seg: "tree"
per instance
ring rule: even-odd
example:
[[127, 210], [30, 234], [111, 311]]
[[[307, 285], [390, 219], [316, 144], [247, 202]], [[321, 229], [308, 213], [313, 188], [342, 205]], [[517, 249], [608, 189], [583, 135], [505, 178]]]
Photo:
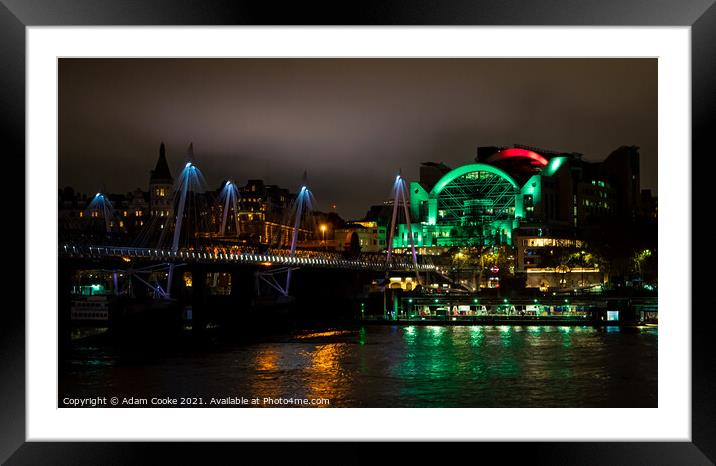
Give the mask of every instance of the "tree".
[[644, 279], [645, 272], [651, 272], [650, 267], [647, 267], [647, 264], [651, 262], [652, 254], [652, 249], [643, 249], [643, 250], [635, 252], [632, 258], [634, 270], [638, 277], [643, 281]]
[[353, 232], [350, 237], [350, 244], [346, 252], [347, 252], [350, 257], [356, 257], [360, 255], [361, 250], [360, 241], [357, 233]]
[[462, 270], [472, 271], [472, 280], [474, 288], [479, 290], [483, 277], [484, 271], [493, 266], [498, 266], [502, 270], [507, 270], [511, 262], [509, 249], [503, 248], [495, 248], [491, 246], [480, 245], [460, 248], [456, 247], [450, 248], [447, 253], [449, 266], [457, 273], [453, 276], [453, 280], [459, 279], [459, 275]]

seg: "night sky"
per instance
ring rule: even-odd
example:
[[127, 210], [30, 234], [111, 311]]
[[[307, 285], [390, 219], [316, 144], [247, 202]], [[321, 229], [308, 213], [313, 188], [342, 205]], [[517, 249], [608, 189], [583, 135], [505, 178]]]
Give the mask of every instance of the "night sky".
[[584, 154], [586, 160], [600, 161], [622, 144], [641, 147], [641, 185], [657, 192], [657, 61], [653, 59], [100, 59], [61, 59], [59, 63], [59, 187], [70, 185], [80, 192], [125, 193], [138, 187], [147, 191], [149, 174], [156, 161], [160, 142], [164, 141], [174, 178], [185, 162], [187, 145], [194, 143], [195, 161], [213, 190], [222, 180], [232, 179], [240, 185], [255, 177], [297, 191], [305, 168], [319, 210], [328, 210], [332, 202], [344, 218], [361, 218], [370, 206], [388, 198], [398, 169], [410, 180], [417, 180], [421, 161], [441, 161], [453, 167], [474, 161], [477, 146], [521, 144]]

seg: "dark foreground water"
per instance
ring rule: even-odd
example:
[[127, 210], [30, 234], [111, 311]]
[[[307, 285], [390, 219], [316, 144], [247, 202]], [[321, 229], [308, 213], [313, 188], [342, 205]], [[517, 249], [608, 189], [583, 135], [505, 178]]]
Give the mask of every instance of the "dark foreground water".
[[279, 406], [275, 400], [328, 398], [330, 407], [657, 407], [657, 328], [518, 326], [366, 326], [352, 328], [297, 332], [291, 335], [248, 342], [214, 345], [207, 348], [152, 350], [119, 348], [93, 339], [76, 341], [68, 359], [60, 367], [60, 407], [65, 397], [133, 397], [147, 400], [147, 406], [152, 406], [150, 398], [199, 398], [204, 407], [212, 407], [211, 398], [234, 401], [260, 398], [259, 406]]

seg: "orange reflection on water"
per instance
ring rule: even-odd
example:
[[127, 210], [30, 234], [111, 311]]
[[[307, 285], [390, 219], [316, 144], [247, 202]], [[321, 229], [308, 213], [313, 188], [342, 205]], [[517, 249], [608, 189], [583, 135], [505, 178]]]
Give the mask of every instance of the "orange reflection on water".
[[314, 351], [309, 354], [310, 358], [309, 376], [307, 381], [309, 392], [309, 398], [322, 398], [335, 399], [339, 397], [339, 392], [345, 391], [350, 389], [350, 380], [347, 379], [342, 364], [342, 359], [346, 355], [349, 348], [347, 343], [330, 343], [332, 344], [319, 345], [315, 347]]
[[277, 398], [281, 396], [281, 386], [278, 371], [279, 367], [278, 362], [279, 354], [274, 350], [269, 348], [258, 352], [256, 356], [256, 375], [251, 386], [251, 392], [253, 396], [263, 397]]
[[333, 330], [329, 331], [319, 332], [314, 332], [303, 335], [298, 335], [294, 338], [299, 339], [303, 339], [320, 338], [332, 336], [349, 335], [353, 333], [352, 331], [348, 330]]
[[258, 371], [272, 371], [277, 369], [278, 367], [277, 361], [278, 357], [277, 353], [273, 350], [269, 349], [258, 353], [256, 359], [256, 366]]

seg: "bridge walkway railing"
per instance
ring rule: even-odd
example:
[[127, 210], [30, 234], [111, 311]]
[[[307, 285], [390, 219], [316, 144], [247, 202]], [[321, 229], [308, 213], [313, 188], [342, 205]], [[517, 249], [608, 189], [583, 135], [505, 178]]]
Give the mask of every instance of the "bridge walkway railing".
[[[65, 244], [60, 247], [60, 256], [91, 258], [113, 257], [130, 259], [139, 258], [157, 261], [176, 262], [240, 263], [270, 265], [338, 268], [383, 271], [389, 270], [400, 271], [415, 270], [416, 266], [412, 262], [412, 258], [394, 258], [390, 264], [376, 259], [380, 256], [360, 257], [353, 259], [341, 258], [334, 256], [322, 256], [313, 254], [309, 256], [298, 254], [293, 256], [280, 254], [270, 251], [266, 253], [235, 253], [222, 250], [182, 250], [174, 251], [165, 249], [145, 248], [128, 246], [76, 245]], [[418, 264], [416, 269], [420, 272], [437, 270], [433, 264]]]

